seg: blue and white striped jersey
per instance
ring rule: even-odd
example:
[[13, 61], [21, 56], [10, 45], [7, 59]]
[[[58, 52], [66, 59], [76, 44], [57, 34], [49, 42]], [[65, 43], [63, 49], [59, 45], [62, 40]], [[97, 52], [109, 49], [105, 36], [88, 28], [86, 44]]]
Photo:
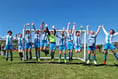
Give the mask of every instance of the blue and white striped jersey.
[[80, 46], [81, 44], [81, 40], [80, 36], [74, 36], [74, 40], [75, 46]]
[[4, 37], [1, 37], [1, 39], [6, 39], [6, 45], [12, 45], [12, 40], [17, 38], [9, 35], [8, 35]]
[[39, 34], [35, 33], [34, 36], [34, 43], [39, 43], [40, 41], [41, 34]]
[[24, 46], [24, 42], [25, 42], [24, 38], [22, 38], [18, 37], [18, 46]]
[[42, 40], [47, 40], [48, 38], [47, 39], [48, 34], [44, 32], [42, 32]]
[[112, 35], [106, 32], [107, 31], [103, 28], [105, 27], [102, 27], [104, 32], [106, 36], [105, 39], [105, 43], [113, 44], [112, 43], [112, 41], [115, 36], [118, 35], [118, 33], [116, 33]]
[[75, 40], [72, 38], [74, 38], [73, 33], [71, 34], [67, 34], [68, 43], [70, 41], [71, 41]]
[[59, 39], [59, 45], [66, 45], [66, 37], [64, 36], [60, 36], [56, 35]]
[[25, 43], [31, 43], [32, 41], [31, 34], [25, 34]]
[[88, 37], [88, 46], [95, 46], [96, 42], [96, 39], [97, 35], [96, 34], [92, 35], [89, 34]]

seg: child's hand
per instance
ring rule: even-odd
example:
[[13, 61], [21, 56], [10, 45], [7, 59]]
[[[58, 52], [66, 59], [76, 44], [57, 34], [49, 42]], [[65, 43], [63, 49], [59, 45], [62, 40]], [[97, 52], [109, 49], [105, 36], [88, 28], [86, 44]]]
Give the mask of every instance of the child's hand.
[[101, 26], [104, 27], [104, 25]]
[[63, 31], [65, 31], [65, 28], [63, 26]]
[[83, 26], [81, 24], [80, 28], [83, 29]]
[[68, 25], [70, 25], [70, 22], [68, 22]]
[[17, 33], [16, 36], [17, 38]]
[[44, 21], [41, 23], [44, 24]]
[[52, 28], [54, 29], [55, 27], [53, 24]]
[[40, 25], [40, 29], [42, 26], [43, 25]]
[[46, 27], [48, 27], [48, 24], [45, 24]]
[[32, 26], [34, 26], [34, 23], [32, 21]]
[[31, 24], [27, 23], [28, 26], [31, 26], [29, 25]]
[[103, 26], [99, 25], [98, 28], [101, 28]]
[[76, 25], [75, 21], [73, 24]]
[[89, 25], [85, 26], [88, 28], [89, 28]]
[[56, 33], [58, 30], [59, 29], [56, 29]]

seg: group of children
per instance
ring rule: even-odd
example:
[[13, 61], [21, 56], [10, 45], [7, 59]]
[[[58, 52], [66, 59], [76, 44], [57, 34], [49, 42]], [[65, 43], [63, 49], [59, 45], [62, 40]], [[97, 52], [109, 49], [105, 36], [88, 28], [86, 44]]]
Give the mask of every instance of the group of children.
[[[82, 49], [81, 43], [82, 31], [83, 27], [81, 24], [80, 28], [81, 28], [79, 32], [76, 28], [76, 24], [74, 21], [73, 25], [73, 29], [70, 29], [70, 21], [68, 24], [67, 31], [63, 26], [63, 31], [60, 32], [60, 35], [58, 35], [57, 31], [58, 31], [53, 25], [52, 27], [53, 31], [49, 31], [48, 26], [49, 25], [45, 24], [45, 29], [44, 26], [44, 22], [42, 22], [42, 24], [40, 26], [40, 30], [37, 30], [35, 27], [34, 23], [32, 23], [32, 25], [34, 29], [35, 32], [34, 37], [34, 45], [36, 56], [36, 58], [39, 62], [40, 60], [40, 51], [43, 51], [47, 57], [48, 53], [49, 55], [49, 50], [47, 48], [48, 44], [47, 44], [49, 40], [50, 47], [49, 45], [51, 60], [54, 61], [54, 56], [56, 48], [56, 37], [59, 38], [59, 62], [61, 61], [62, 51], [64, 54], [64, 60], [65, 64], [67, 62], [66, 53], [66, 47], [67, 45], [68, 53], [69, 60], [71, 63], [73, 55], [73, 50], [75, 47], [75, 52], [76, 52], [80, 53]], [[31, 28], [29, 23], [28, 23], [24, 25], [24, 31], [23, 36], [20, 32], [18, 35], [18, 37], [13, 37], [12, 35], [12, 31], [8, 31], [8, 35], [5, 37], [1, 37], [0, 39], [6, 39], [6, 43], [5, 50], [7, 51], [6, 54], [6, 61], [8, 61], [8, 55], [10, 51], [11, 61], [13, 60], [12, 48], [12, 41], [13, 39], [17, 39], [18, 41], [18, 48], [19, 54], [21, 61], [23, 58], [23, 51], [25, 51], [26, 56], [26, 60], [31, 60], [32, 58], [32, 41]], [[96, 60], [96, 56], [95, 52], [96, 48], [95, 49], [96, 43], [96, 38], [100, 30], [100, 28], [102, 28], [106, 36], [105, 40], [104, 49], [104, 64], [106, 64], [107, 50], [110, 48], [114, 54], [115, 58], [118, 59], [118, 56], [115, 51], [115, 48], [112, 43], [112, 40], [114, 36], [118, 35], [118, 33], [114, 33], [116, 32], [112, 29], [111, 29], [108, 34], [104, 28], [104, 25], [99, 26], [97, 31], [96, 34], [93, 30], [89, 31], [89, 27], [88, 24], [86, 28], [87, 28], [88, 44], [87, 42], [88, 57], [87, 64], [91, 63], [90, 62], [90, 56], [92, 52], [93, 54], [93, 60], [94, 64], [97, 64]], [[28, 25], [29, 29], [27, 31], [26, 28]]]

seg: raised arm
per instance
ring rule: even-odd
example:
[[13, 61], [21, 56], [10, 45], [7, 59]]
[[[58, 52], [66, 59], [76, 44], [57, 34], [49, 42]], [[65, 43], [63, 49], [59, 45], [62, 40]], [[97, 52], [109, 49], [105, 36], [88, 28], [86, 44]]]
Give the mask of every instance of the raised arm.
[[82, 36], [82, 32], [83, 26], [81, 24], [80, 28], [81, 28], [80, 32], [80, 36]]
[[36, 29], [34, 23], [32, 23], [33, 28], [36, 33]]
[[54, 37], [56, 34], [56, 30], [54, 26], [54, 24], [52, 27], [54, 31]]
[[100, 30], [101, 26], [98, 26], [98, 30], [97, 30], [96, 34], [97, 36]]
[[105, 34], [108, 34], [104, 27], [104, 25], [102, 25], [102, 28]]
[[40, 28], [43, 32], [44, 28], [44, 22], [42, 22], [42, 27]]
[[86, 26], [87, 30], [87, 36], [89, 33], [89, 25]]
[[48, 24], [45, 24], [48, 35], [50, 35], [49, 29], [48, 28]]
[[118, 35], [118, 31], [117, 33], [113, 34], [114, 36]]
[[27, 26], [29, 26], [30, 36], [31, 34], [31, 28], [29, 23], [27, 23]]
[[70, 26], [70, 22], [68, 22], [67, 30], [67, 34], [68, 33]]

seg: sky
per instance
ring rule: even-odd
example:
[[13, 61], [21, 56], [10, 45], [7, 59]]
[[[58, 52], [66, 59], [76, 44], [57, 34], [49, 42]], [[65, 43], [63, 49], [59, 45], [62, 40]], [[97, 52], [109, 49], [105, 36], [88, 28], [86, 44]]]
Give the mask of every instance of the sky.
[[[71, 28], [74, 21], [75, 22], [76, 22], [78, 31], [80, 29], [80, 25], [83, 25], [84, 28], [82, 29], [86, 30], [86, 25], [90, 25], [90, 30], [94, 30], [96, 33], [98, 26], [104, 24], [105, 26], [105, 28], [108, 32], [110, 29], [114, 29], [117, 33], [118, 29], [117, 30], [118, 25], [118, 4], [117, 6], [118, 0], [0, 0], [0, 37], [1, 37], [6, 35], [8, 30], [12, 30], [14, 35], [18, 33], [21, 33], [24, 26], [24, 24], [34, 22], [37, 29], [39, 28], [39, 26], [43, 20], [47, 25], [48, 23], [50, 30], [52, 25], [55, 25], [55, 27], [61, 30], [63, 26], [64, 27], [67, 28], [67, 23], [70, 22], [71, 22]], [[103, 31], [102, 32], [102, 28], [97, 38], [97, 44], [101, 44], [104, 39], [105, 35]], [[113, 39], [115, 40], [113, 41], [118, 41], [118, 37], [117, 37]]]

